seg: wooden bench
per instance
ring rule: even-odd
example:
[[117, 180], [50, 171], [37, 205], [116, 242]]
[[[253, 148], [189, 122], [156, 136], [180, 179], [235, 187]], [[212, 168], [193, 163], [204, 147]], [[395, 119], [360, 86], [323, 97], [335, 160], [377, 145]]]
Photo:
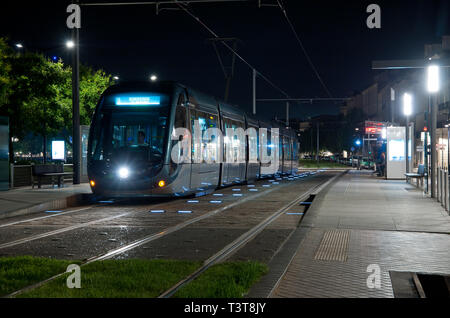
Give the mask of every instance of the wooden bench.
[[423, 179], [425, 175], [426, 177], [424, 166], [425, 165], [421, 164], [418, 166], [418, 170], [417, 173], [405, 173], [406, 178], [406, 182], [408, 182], [409, 178], [413, 178], [417, 179], [417, 187], [419, 187], [419, 182], [420, 180], [420, 185], [423, 185]]
[[57, 180], [58, 188], [64, 185], [64, 176], [71, 175], [74, 173], [70, 172], [64, 172], [64, 166], [61, 164], [45, 164], [41, 165], [32, 165], [32, 186], [33, 190], [36, 182], [37, 182], [39, 188], [41, 188], [42, 178], [47, 177], [51, 177], [52, 182], [52, 186], [54, 186], [55, 182], [54, 178], [58, 179]]

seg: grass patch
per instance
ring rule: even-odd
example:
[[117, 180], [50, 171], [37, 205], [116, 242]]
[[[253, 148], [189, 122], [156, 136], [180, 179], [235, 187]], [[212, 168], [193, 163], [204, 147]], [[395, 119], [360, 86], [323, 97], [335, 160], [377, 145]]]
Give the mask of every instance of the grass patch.
[[253, 261], [246, 262], [231, 262], [218, 264], [213, 266], [207, 270], [196, 279], [178, 291], [173, 297], [180, 298], [241, 298], [247, 293], [251, 286], [255, 283], [264, 275], [269, 271], [267, 265]]
[[129, 259], [125, 260], [107, 260], [95, 262], [81, 267], [81, 288], [77, 289], [69, 289], [66, 285], [66, 280], [69, 273], [36, 289], [20, 295], [17, 297], [37, 298], [123, 298], [157, 297], [163, 292], [187, 276], [200, 266], [201, 262], [172, 260], [154, 260]]
[[302, 168], [350, 168], [347, 166], [336, 162], [324, 161], [319, 161], [319, 165], [318, 165], [316, 160], [306, 159], [300, 159], [299, 162], [299, 167]]
[[0, 257], [0, 296], [3, 296], [25, 287], [49, 278], [57, 274], [65, 271], [68, 265], [76, 262], [73, 261], [59, 260], [47, 258], [40, 258], [28, 256], [21, 256], [17, 257]]

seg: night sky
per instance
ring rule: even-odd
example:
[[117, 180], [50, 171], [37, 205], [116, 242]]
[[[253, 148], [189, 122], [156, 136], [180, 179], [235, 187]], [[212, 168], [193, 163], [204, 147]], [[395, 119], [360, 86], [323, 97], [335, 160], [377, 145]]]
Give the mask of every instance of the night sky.
[[[442, 34], [450, 34], [450, 1], [439, 0], [337, 1], [304, 1], [285, 1], [287, 12], [317, 69], [334, 97], [344, 97], [371, 84], [374, 73], [371, 69], [371, 61], [378, 59], [398, 59], [423, 58], [424, 43], [440, 43]], [[215, 96], [223, 98], [225, 82], [214, 48], [205, 40], [211, 37], [201, 25], [183, 11], [163, 11], [156, 16], [154, 6], [82, 7], [82, 21], [80, 55], [81, 62], [104, 70], [125, 80], [147, 80], [150, 74], [155, 73], [162, 80], [176, 80]], [[190, 9], [221, 37], [239, 37], [238, 53], [292, 97], [328, 97], [308, 64], [279, 7], [257, 7], [257, 0], [247, 3], [213, 4], [192, 4]], [[70, 1], [54, 1], [7, 1], [2, 1], [1, 7], [0, 36], [8, 36], [11, 44], [22, 42], [27, 50], [44, 50], [48, 56], [58, 55], [70, 64], [70, 56], [64, 45], [71, 33], [66, 26], [66, 8]], [[251, 111], [252, 85], [251, 70], [238, 60], [230, 93], [230, 102], [237, 104], [245, 110]], [[303, 117], [321, 114], [337, 114], [340, 104], [328, 103], [296, 105], [291, 111], [292, 117]], [[366, 6], [372, 2], [381, 6], [381, 30], [368, 29], [366, 25]], [[284, 115], [284, 104], [260, 103], [257, 111], [268, 117]], [[258, 80], [258, 98], [278, 98], [282, 96], [262, 80]], [[219, 45], [224, 61], [229, 65], [232, 57], [224, 47]], [[276, 3], [276, 1], [264, 0], [263, 3]]]

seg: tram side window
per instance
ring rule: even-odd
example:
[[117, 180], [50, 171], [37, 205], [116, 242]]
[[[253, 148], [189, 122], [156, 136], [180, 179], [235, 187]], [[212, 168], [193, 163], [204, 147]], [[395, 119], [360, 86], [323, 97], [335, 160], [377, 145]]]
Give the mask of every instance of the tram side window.
[[217, 128], [217, 116], [200, 111], [196, 111], [197, 116], [196, 117], [199, 123], [200, 128], [202, 136], [201, 140], [202, 146], [202, 154], [203, 162], [207, 158], [213, 161], [217, 161], [216, 155], [218, 138], [214, 135], [210, 137], [207, 133], [208, 128]]
[[[180, 94], [178, 100], [175, 113], [175, 117], [173, 129], [173, 134], [175, 137], [175, 129], [180, 128], [186, 128], [186, 119], [187, 111], [184, 105], [184, 103], [185, 99], [183, 94]], [[172, 140], [172, 147], [174, 147], [177, 143], [182, 141], [185, 137], [186, 136], [178, 136], [178, 139]], [[178, 159], [180, 159], [180, 157], [184, 155], [183, 153], [183, 149], [184, 148], [180, 147], [178, 153]]]
[[232, 120], [225, 117], [224, 122], [224, 133], [226, 137], [224, 140], [225, 150], [224, 154], [226, 154], [224, 160], [229, 162], [235, 160], [235, 156], [234, 145], [235, 144], [233, 136], [228, 133], [228, 129], [235, 129], [235, 125], [234, 125]]
[[177, 105], [176, 110], [175, 117], [175, 121], [174, 128], [179, 128], [186, 127], [186, 109], [184, 105], [184, 95], [180, 94]]
[[282, 158], [283, 154], [283, 138], [284, 138], [283, 136], [279, 136], [279, 157], [280, 161], [283, 157]]
[[293, 159], [295, 160], [299, 158], [297, 158], [298, 154], [298, 144], [294, 139], [292, 144], [293, 154]]
[[284, 160], [290, 160], [290, 145], [288, 137], [284, 136], [283, 137], [283, 144]]
[[258, 152], [259, 146], [259, 141], [258, 130], [256, 127], [250, 126], [248, 131], [253, 130], [254, 130], [255, 134], [249, 134], [248, 137], [247, 151], [246, 152], [248, 157], [247, 160], [251, 160], [256, 161], [254, 160], [259, 160], [259, 150]]

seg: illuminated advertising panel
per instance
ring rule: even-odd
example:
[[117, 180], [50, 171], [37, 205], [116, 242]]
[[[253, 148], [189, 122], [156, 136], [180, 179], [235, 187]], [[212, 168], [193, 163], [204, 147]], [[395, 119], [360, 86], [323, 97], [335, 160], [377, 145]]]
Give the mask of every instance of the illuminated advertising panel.
[[63, 141], [52, 141], [52, 159], [55, 160], [65, 160], [65, 142]]
[[387, 127], [386, 132], [387, 143], [386, 170], [386, 174], [388, 179], [405, 179], [406, 167], [406, 159], [405, 155], [406, 151], [405, 147], [405, 143], [406, 127]]
[[404, 161], [405, 159], [405, 145], [404, 140], [396, 139], [398, 140], [390, 140], [389, 143], [389, 151], [388, 160], [391, 161]]

